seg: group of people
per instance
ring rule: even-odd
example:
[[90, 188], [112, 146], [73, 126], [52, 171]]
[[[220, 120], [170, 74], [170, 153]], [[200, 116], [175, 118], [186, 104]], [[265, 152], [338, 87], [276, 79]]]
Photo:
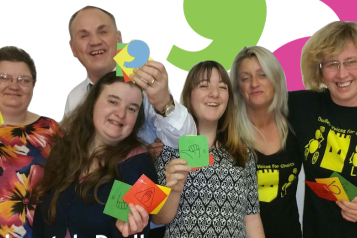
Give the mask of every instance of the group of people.
[[[229, 74], [219, 63], [212, 61], [198, 62], [188, 73], [181, 96], [181, 105], [172, 96], [168, 88], [168, 75], [162, 63], [150, 61], [129, 75], [133, 82], [125, 83], [123, 78], [115, 75], [116, 44], [122, 41], [112, 14], [100, 8], [89, 6], [76, 12], [69, 21], [70, 43], [73, 54], [87, 70], [87, 78], [71, 91], [67, 99], [65, 115], [60, 125], [54, 120], [29, 112], [28, 108], [37, 79], [34, 61], [24, 50], [9, 46], [0, 48], [0, 108], [4, 121], [0, 128], [0, 237], [93, 237], [100, 235], [107, 237], [138, 237], [142, 234], [146, 237], [246, 237], [250, 238], [305, 237], [336, 237], [351, 238], [357, 235], [357, 197], [348, 201], [342, 199], [335, 202], [320, 198], [306, 186], [302, 232], [296, 200], [298, 176], [303, 163], [307, 181], [315, 182], [315, 178], [328, 178], [335, 172], [357, 187], [357, 126], [354, 119], [357, 115], [357, 22], [333, 22], [322, 28], [309, 39], [302, 51], [301, 67], [304, 84], [308, 90], [288, 92], [284, 72], [279, 62], [269, 50], [259, 46], [244, 47], [234, 60]], [[129, 204], [128, 223], [102, 213], [115, 179], [133, 185], [143, 173], [154, 182], [171, 188], [171, 193], [158, 215], [150, 215], [141, 206]], [[193, 170], [179, 155], [178, 139], [184, 135], [205, 135], [214, 161], [212, 165]], [[150, 230], [150, 222], [167, 226]]]

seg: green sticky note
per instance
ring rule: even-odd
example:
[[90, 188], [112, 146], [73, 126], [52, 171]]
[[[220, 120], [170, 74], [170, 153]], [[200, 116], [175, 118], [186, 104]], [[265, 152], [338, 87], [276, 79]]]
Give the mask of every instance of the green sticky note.
[[[116, 76], [120, 76], [123, 77], [123, 75], [121, 67], [117, 64], [116, 65]], [[127, 45], [129, 44], [127, 43], [117, 43], [117, 50], [121, 50], [122, 49]]]
[[191, 166], [193, 168], [207, 166], [209, 165], [209, 155], [208, 144], [206, 136], [200, 135], [196, 135], [198, 136], [188, 136], [180, 137], [179, 140], [179, 148], [180, 158], [187, 160], [187, 165]]
[[128, 222], [128, 215], [130, 212], [128, 205], [122, 198], [128, 191], [132, 186], [122, 182], [115, 180], [112, 187], [111, 191], [104, 209], [104, 213], [111, 216], [116, 218], [125, 222]]
[[338, 173], [334, 171], [330, 177], [338, 177], [341, 183], [341, 184], [345, 191], [350, 201], [352, 201], [357, 195], [357, 187], [351, 183], [343, 177]]

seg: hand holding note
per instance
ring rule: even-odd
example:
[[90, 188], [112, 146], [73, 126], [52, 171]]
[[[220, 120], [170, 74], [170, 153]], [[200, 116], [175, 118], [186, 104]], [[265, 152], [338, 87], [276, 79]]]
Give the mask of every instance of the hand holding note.
[[341, 213], [342, 217], [348, 221], [353, 222], [357, 222], [357, 197], [356, 197], [351, 201], [353, 202], [349, 202], [345, 200], [341, 199], [341, 200], [336, 202], [336, 203], [341, 209]]
[[128, 222], [126, 222], [119, 220], [116, 221], [116, 226], [119, 230], [122, 233], [123, 237], [127, 237], [130, 235], [132, 235], [142, 231], [147, 225], [148, 224], [149, 216], [146, 210], [140, 206], [138, 205], [129, 204], [129, 208], [131, 212], [131, 213], [128, 214]]
[[181, 193], [184, 187], [188, 174], [191, 170], [191, 167], [186, 165], [188, 161], [178, 158], [180, 159], [174, 159], [169, 162], [166, 167], [165, 172], [166, 182], [166, 186], [169, 187], [175, 192]]

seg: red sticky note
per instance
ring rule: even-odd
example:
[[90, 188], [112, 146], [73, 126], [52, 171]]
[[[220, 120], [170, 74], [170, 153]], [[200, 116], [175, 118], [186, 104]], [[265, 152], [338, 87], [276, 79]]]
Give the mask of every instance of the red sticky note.
[[304, 182], [316, 193], [317, 197], [318, 196], [321, 198], [326, 199], [332, 201], [337, 201], [337, 199], [330, 189], [328, 187], [326, 184], [323, 184], [307, 181]]
[[126, 74], [122, 69], [122, 72], [124, 80], [126, 83], [132, 81]]
[[[209, 165], [212, 165], [214, 163], [214, 159], [212, 155], [209, 153]], [[191, 171], [196, 170], [204, 167], [194, 167], [196, 168], [192, 168]]]
[[138, 180], [123, 197], [122, 199], [127, 203], [131, 203], [133, 204], [142, 206], [148, 213], [151, 213], [167, 196], [159, 187], [146, 176], [142, 175]]

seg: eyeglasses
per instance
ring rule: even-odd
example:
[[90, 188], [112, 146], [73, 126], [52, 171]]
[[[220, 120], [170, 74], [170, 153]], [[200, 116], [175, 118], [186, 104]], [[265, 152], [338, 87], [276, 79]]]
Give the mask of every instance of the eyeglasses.
[[356, 70], [357, 68], [357, 60], [355, 59], [351, 59], [353, 60], [344, 61], [346, 62], [331, 61], [319, 64], [321, 69], [329, 71], [336, 71], [340, 69], [341, 64], [343, 64], [345, 68], [345, 69], [350, 70]]
[[[30, 77], [26, 76], [20, 76], [16, 79], [18, 84], [25, 87], [29, 87], [34, 81], [34, 79]], [[15, 78], [11, 75], [6, 73], [0, 73], [0, 84], [5, 85], [7, 85], [11, 83], [14, 79]]]

